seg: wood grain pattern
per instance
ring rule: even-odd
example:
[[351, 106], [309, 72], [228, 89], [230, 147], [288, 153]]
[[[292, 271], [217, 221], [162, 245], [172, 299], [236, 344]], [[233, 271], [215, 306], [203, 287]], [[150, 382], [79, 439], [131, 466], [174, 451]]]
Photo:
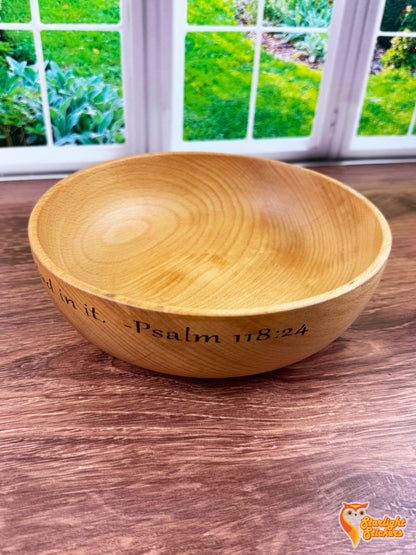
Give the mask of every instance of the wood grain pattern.
[[390, 250], [391, 236], [386, 220], [368, 200], [334, 180], [292, 165], [254, 157], [209, 153], [165, 153], [134, 156], [97, 165], [71, 175], [52, 188], [36, 205], [29, 222], [29, 239], [42, 280], [56, 307], [81, 334], [106, 352], [118, 358], [155, 371], [191, 377], [233, 377], [260, 373], [292, 364], [324, 348], [354, 321], [376, 288]]
[[399, 514], [409, 520], [404, 540], [374, 540], [356, 548], [370, 554], [413, 554], [416, 550], [415, 460], [416, 388], [414, 339], [416, 330], [416, 250], [414, 238], [416, 203], [415, 164], [371, 166], [323, 167], [318, 170], [352, 185], [369, 197], [388, 218], [393, 234], [393, 253], [376, 294], [353, 326], [325, 350], [289, 368], [254, 377], [207, 381], [160, 375], [117, 360], [88, 343], [61, 318], [42, 289], [29, 250], [25, 227], [31, 208], [52, 182], [0, 183], [1, 260], [1, 345], [2, 355], [0, 400], [0, 553], [11, 554], [231, 554], [352, 553], [352, 543], [337, 521], [343, 502], [369, 502], [368, 514], [379, 516]]

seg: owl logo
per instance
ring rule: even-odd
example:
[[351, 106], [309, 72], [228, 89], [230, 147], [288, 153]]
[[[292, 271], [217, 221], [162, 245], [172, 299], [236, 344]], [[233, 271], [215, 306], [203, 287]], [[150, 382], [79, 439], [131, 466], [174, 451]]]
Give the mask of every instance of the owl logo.
[[343, 507], [341, 510], [339, 517], [341, 526], [351, 539], [354, 549], [358, 543], [361, 536], [362, 530], [360, 526], [361, 521], [365, 514], [365, 509], [368, 507], [369, 503], [362, 504], [358, 503], [343, 503]]

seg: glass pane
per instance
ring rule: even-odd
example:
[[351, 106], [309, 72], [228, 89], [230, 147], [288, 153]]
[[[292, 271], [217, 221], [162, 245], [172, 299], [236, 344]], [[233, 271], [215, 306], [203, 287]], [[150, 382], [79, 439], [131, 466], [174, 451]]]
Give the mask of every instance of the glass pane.
[[120, 18], [120, 9], [119, 4], [120, 0], [107, 0], [103, 2], [99, 0], [39, 0], [39, 7], [41, 20], [46, 23], [117, 23]]
[[121, 78], [120, 49], [120, 36], [118, 32], [45, 31], [41, 32], [44, 54], [44, 59], [48, 62], [46, 72], [50, 109], [54, 140], [56, 145], [79, 144], [104, 144], [124, 142], [124, 126]]
[[402, 135], [407, 133], [412, 116], [416, 95], [416, 38], [394, 37], [391, 41], [390, 49], [385, 50], [378, 43], [371, 66], [364, 103], [359, 124], [358, 135]]
[[302, 35], [264, 34], [259, 73], [254, 130], [254, 138], [298, 137], [310, 135], [312, 128], [322, 72], [322, 65], [327, 46], [327, 35], [316, 34]]
[[204, 25], [224, 25], [253, 24], [256, 22], [257, 14], [257, 0], [188, 0], [187, 5], [187, 19], [189, 24]]
[[416, 31], [416, 2], [407, 0], [386, 0], [383, 16], [381, 27], [381, 31], [392, 32], [408, 30], [411, 31]]
[[264, 12], [264, 19], [267, 24], [274, 25], [327, 28], [330, 24], [334, 0], [266, 0]]
[[224, 32], [218, 33], [209, 32], [205, 33], [187, 33], [186, 40], [185, 89], [184, 110], [184, 140], [234, 139], [246, 137], [247, 128], [254, 48], [254, 43], [245, 33], [235, 32]]
[[16, 23], [29, 22], [31, 19], [30, 0], [0, 0], [0, 22], [11, 22]]
[[33, 38], [32, 32], [27, 31], [0, 31], [0, 143], [1, 147], [37, 145], [46, 143], [41, 97]]

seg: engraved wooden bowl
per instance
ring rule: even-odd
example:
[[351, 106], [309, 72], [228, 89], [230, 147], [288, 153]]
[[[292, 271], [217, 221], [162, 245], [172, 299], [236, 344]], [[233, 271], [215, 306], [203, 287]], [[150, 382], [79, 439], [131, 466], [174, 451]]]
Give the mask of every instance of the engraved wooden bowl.
[[29, 235], [33, 255], [45, 287], [59, 311], [84, 337], [115, 357], [158, 372], [197, 377], [228, 377], [255, 374], [287, 366], [318, 351], [339, 336], [361, 312], [377, 286], [391, 247], [391, 233], [383, 215], [367, 199], [341, 183], [317, 173], [287, 164], [253, 157], [207, 153], [166, 153], [134, 156], [106, 162], [75, 173], [56, 184], [37, 203], [30, 218]]

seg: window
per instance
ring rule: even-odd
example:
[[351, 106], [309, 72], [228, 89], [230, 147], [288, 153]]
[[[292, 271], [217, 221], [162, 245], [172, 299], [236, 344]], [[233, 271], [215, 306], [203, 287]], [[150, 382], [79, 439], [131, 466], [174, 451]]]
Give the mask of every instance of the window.
[[416, 3], [405, 0], [362, 0], [355, 2], [344, 0], [219, 0], [212, 2], [205, 0], [177, 0], [175, 4], [175, 48], [173, 74], [174, 101], [170, 148], [181, 150], [222, 150], [230, 152], [250, 153], [287, 159], [316, 158], [346, 158], [412, 155], [416, 150], [415, 129]]
[[104, 160], [138, 152], [169, 150], [198, 150], [233, 152], [293, 160], [327, 158], [359, 158], [414, 155], [416, 151], [415, 73], [416, 69], [416, 1], [402, 0], [171, 0], [2, 0], [0, 11], [0, 173], [69, 171]]
[[179, 80], [183, 81], [182, 106], [174, 107], [174, 113], [184, 115], [174, 121], [173, 136], [174, 147], [180, 149], [225, 149], [229, 151], [290, 154], [303, 153], [317, 146], [319, 122], [322, 118], [327, 76], [331, 74], [332, 60], [324, 62], [328, 44], [328, 34], [333, 8], [333, 1], [317, 1], [292, 2], [286, 10], [284, 3], [271, 0], [248, 0], [241, 2], [226, 0], [213, 3], [201, 0], [176, 3], [176, 66], [174, 72], [177, 88], [181, 87]]
[[126, 74], [140, 72], [132, 46], [133, 36], [130, 22], [134, 18], [137, 33], [135, 39], [136, 48], [142, 51], [141, 11], [131, 2], [84, 0], [2, 0], [0, 7], [0, 96], [1, 104], [0, 127], [0, 161], [2, 172], [71, 170], [99, 161], [124, 155], [144, 148], [144, 142], [133, 125], [143, 105], [140, 87], [134, 90], [125, 78]]

